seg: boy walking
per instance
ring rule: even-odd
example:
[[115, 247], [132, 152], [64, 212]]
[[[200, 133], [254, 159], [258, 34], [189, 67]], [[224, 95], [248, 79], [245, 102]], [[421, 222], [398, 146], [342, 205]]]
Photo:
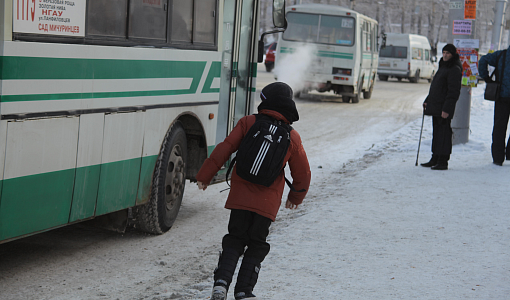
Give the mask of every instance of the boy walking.
[[[270, 186], [255, 184], [241, 178], [236, 172], [236, 165], [232, 173], [230, 191], [225, 207], [231, 211], [227, 234], [222, 238], [222, 252], [219, 259], [218, 266], [214, 272], [214, 286], [211, 300], [225, 300], [239, 259], [243, 255], [242, 261], [234, 290], [235, 299], [256, 299], [252, 291], [257, 281], [261, 263], [269, 252], [270, 246], [266, 241], [271, 223], [275, 219], [281, 203], [285, 182], [283, 167], [288, 163], [290, 168], [295, 190], [290, 190], [285, 207], [291, 209], [295, 209], [301, 204], [309, 187], [311, 175], [308, 160], [299, 135], [296, 130], [290, 130], [290, 145], [288, 149], [278, 177]], [[237, 151], [243, 139], [256, 120], [255, 114], [243, 117], [225, 140], [216, 146], [210, 157], [205, 161], [196, 177], [199, 189], [205, 190], [212, 179], [233, 153]], [[261, 93], [261, 103], [258, 107], [258, 113], [290, 125], [300, 119], [293, 98], [293, 91], [286, 83], [276, 82], [266, 86]]]

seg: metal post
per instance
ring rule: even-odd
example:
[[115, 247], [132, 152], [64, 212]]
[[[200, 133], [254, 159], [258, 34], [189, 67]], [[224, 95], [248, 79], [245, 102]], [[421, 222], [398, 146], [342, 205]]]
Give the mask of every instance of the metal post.
[[501, 40], [504, 24], [505, 12], [506, 8], [507, 0], [496, 0], [495, 11], [495, 17], [493, 25], [492, 32], [491, 49], [495, 51], [500, 50]]
[[[455, 113], [451, 124], [453, 132], [453, 145], [467, 143], [469, 139], [470, 108], [471, 104], [471, 87], [467, 86], [462, 86], [460, 95], [456, 105]], [[464, 20], [464, 1], [460, 3], [462, 4], [461, 7], [456, 6], [459, 2], [455, 0], [450, 0], [448, 36], [447, 43], [453, 43], [453, 39], [474, 39], [475, 28], [475, 20], [471, 20], [472, 27], [470, 35], [453, 34], [453, 24], [454, 20]], [[442, 49], [438, 49], [439, 54]]]

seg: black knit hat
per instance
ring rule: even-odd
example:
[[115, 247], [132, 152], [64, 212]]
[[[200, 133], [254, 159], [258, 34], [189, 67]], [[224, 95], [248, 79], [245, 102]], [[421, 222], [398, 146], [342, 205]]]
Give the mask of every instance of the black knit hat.
[[291, 87], [285, 83], [281, 82], [275, 82], [266, 86], [262, 89], [260, 97], [262, 101], [268, 100], [275, 99], [279, 96], [287, 97], [291, 99], [292, 100], [293, 95], [293, 91]]
[[442, 51], [447, 51], [451, 54], [453, 55], [457, 54], [457, 50], [455, 46], [452, 44], [448, 44], [443, 47]]
[[278, 112], [284, 116], [291, 125], [294, 122], [299, 120], [299, 115], [296, 108], [295, 103], [292, 98], [293, 96], [293, 91], [291, 87], [285, 83], [281, 82], [275, 82], [268, 85], [262, 89], [260, 96], [262, 101], [258, 107], [258, 111], [265, 109], [272, 110]]

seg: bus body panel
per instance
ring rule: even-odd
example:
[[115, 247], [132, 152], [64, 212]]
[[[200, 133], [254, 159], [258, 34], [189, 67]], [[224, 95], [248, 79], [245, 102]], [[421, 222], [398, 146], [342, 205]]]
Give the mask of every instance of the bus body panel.
[[98, 191], [103, 144], [104, 120], [104, 114], [88, 114], [80, 116], [79, 138], [78, 147], [76, 175], [72, 205], [69, 222], [86, 219], [94, 216]]
[[136, 202], [137, 190], [140, 172], [142, 148], [143, 143], [144, 121], [145, 114], [141, 112], [125, 113], [105, 115], [104, 138], [99, 188], [96, 212], [96, 216], [134, 206]]
[[75, 174], [79, 120], [79, 117], [57, 118], [23, 121], [19, 122], [7, 122], [7, 137], [4, 176], [2, 194], [2, 201], [0, 205], [0, 239], [5, 239], [39, 230], [64, 224], [68, 222], [72, 199]]

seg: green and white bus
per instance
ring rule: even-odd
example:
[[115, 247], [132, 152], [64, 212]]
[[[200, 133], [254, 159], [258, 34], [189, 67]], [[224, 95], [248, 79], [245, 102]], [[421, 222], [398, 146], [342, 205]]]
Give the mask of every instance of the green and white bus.
[[[122, 230], [132, 215], [142, 230], [158, 234], [168, 231], [175, 220], [181, 203], [186, 179], [193, 181], [203, 161], [218, 142], [224, 138], [240, 118], [252, 111], [255, 91], [259, 13], [260, 0], [0, 0], [0, 243], [82, 221], [96, 218], [110, 227]], [[275, 16], [283, 17], [284, 0], [274, 0]]]
[[287, 7], [286, 16], [288, 26], [284, 33], [279, 35], [278, 44], [276, 52], [275, 69], [285, 68], [284, 62], [290, 64], [297, 63], [285, 57], [296, 52], [300, 47], [313, 46], [313, 58], [304, 76], [305, 85], [304, 92], [314, 89], [320, 92], [332, 91], [342, 97], [342, 102], [358, 103], [362, 93], [365, 100], [370, 98], [374, 87], [378, 64], [378, 25], [377, 21], [355, 11], [340, 6], [316, 4], [305, 4]]

